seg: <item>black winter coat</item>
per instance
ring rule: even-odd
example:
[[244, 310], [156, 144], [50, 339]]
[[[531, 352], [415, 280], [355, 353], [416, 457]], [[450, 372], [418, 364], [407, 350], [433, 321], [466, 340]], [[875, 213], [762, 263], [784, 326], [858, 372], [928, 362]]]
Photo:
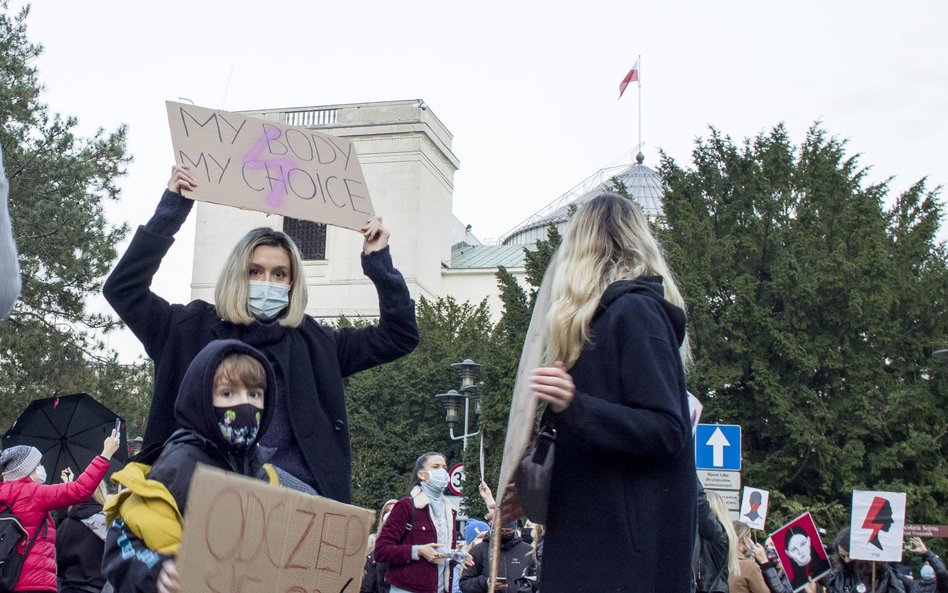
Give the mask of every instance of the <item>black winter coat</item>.
[[696, 550], [697, 562], [695, 568], [695, 575], [698, 592], [711, 593], [728, 593], [729, 589], [728, 582], [728, 558], [729, 542], [727, 533], [725, 528], [710, 507], [704, 488], [699, 483], [697, 512], [698, 524], [698, 550]]
[[[152, 448], [142, 452], [135, 460], [151, 466], [147, 478], [161, 483], [170, 493], [182, 515], [186, 515], [188, 495], [194, 471], [198, 463], [246, 476], [267, 480], [263, 467], [270, 452], [256, 445], [267, 429], [273, 414], [272, 405], [276, 390], [274, 373], [263, 354], [245, 343], [234, 340], [218, 340], [210, 343], [197, 354], [183, 377], [179, 394], [174, 406], [174, 413], [181, 427], [159, 448]], [[244, 450], [231, 448], [222, 435], [212, 401], [215, 371], [222, 360], [231, 353], [248, 354], [260, 361], [266, 373], [267, 383], [259, 429], [252, 446]], [[118, 593], [155, 593], [157, 579], [163, 561], [171, 557], [151, 550], [118, 517], [109, 525], [102, 562], [103, 571]]]
[[685, 312], [665, 300], [660, 277], [644, 277], [614, 283], [603, 293], [599, 312], [590, 325], [590, 339], [570, 372], [577, 392], [570, 406], [558, 415], [548, 407], [542, 420], [558, 430], [540, 587], [544, 593], [673, 593], [693, 591], [692, 553], [696, 536], [697, 495], [693, 445], [684, 374], [679, 349], [685, 334]]
[[940, 557], [929, 549], [923, 556], [923, 560], [929, 563], [935, 574], [935, 579], [926, 580], [919, 578], [916, 582], [916, 588], [915, 593], [948, 593], [948, 570]]
[[172, 414], [181, 379], [192, 360], [205, 345], [216, 339], [239, 339], [257, 348], [268, 357], [278, 377], [278, 397], [285, 398], [286, 412], [294, 440], [305, 461], [310, 476], [300, 476], [321, 495], [345, 503], [351, 502], [351, 455], [343, 381], [349, 375], [395, 359], [412, 351], [419, 341], [413, 301], [402, 276], [393, 266], [388, 247], [362, 257], [363, 271], [375, 285], [379, 293], [380, 319], [376, 326], [335, 330], [320, 324], [307, 315], [299, 328], [287, 328], [276, 323], [231, 324], [220, 319], [213, 305], [197, 299], [186, 305], [170, 304], [150, 290], [151, 281], [174, 240], [140, 227], [102, 289], [110, 305], [140, 340], [155, 366], [154, 390], [143, 445], [147, 447], [162, 443], [179, 427]]
[[101, 505], [93, 501], [75, 504], [68, 511], [66, 517], [57, 529], [56, 550], [59, 585], [60, 591], [69, 589], [100, 590], [106, 582], [101, 569], [104, 543], [105, 528]]

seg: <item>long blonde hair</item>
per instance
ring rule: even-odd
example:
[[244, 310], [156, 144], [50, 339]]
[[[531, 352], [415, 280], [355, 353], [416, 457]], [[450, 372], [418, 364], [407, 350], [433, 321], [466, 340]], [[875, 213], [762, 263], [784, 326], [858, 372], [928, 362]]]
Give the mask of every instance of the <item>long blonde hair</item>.
[[91, 499], [97, 503], [104, 506], [106, 502], [108, 496], [108, 492], [106, 482], [103, 478], [99, 483], [93, 493]]
[[734, 576], [740, 576], [739, 557], [738, 547], [739, 537], [735, 530], [727, 510], [725, 502], [720, 495], [713, 491], [706, 491], [707, 496], [710, 508], [719, 521], [724, 527], [728, 540], [728, 553], [727, 557], [729, 573]]
[[[659, 275], [663, 280], [665, 299], [684, 310], [684, 301], [671, 271], [641, 209], [630, 200], [611, 193], [602, 193], [587, 202], [573, 215], [557, 253], [552, 286], [551, 304], [547, 320], [546, 362], [562, 361], [567, 368], [572, 368], [589, 338], [589, 327], [603, 293], [610, 284], [618, 280], [633, 279], [642, 275]], [[687, 335], [681, 347], [682, 359], [686, 365], [691, 359]]]
[[282, 232], [265, 227], [261, 227], [250, 231], [235, 245], [224, 266], [215, 289], [215, 304], [218, 315], [224, 320], [239, 325], [250, 325], [255, 320], [249, 310], [249, 275], [252, 255], [255, 248], [261, 245], [285, 248], [289, 256], [291, 267], [291, 279], [289, 295], [289, 304], [286, 314], [279, 319], [279, 324], [288, 327], [299, 327], [303, 321], [308, 298], [306, 283], [303, 273], [302, 257], [297, 246], [289, 236]]

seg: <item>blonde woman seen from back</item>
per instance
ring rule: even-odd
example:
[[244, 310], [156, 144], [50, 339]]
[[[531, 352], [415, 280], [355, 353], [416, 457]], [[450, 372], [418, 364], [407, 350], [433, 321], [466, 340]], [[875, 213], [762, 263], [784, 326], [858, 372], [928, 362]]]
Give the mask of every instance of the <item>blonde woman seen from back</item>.
[[546, 367], [535, 369], [529, 385], [539, 402], [548, 404], [541, 421], [558, 432], [540, 579], [544, 593], [623, 592], [654, 593], [688, 591], [693, 587], [691, 564], [697, 501], [694, 463], [684, 370], [689, 351], [686, 339], [684, 301], [645, 216], [634, 202], [614, 194], [600, 194], [580, 207], [571, 220], [555, 259], [547, 327]]

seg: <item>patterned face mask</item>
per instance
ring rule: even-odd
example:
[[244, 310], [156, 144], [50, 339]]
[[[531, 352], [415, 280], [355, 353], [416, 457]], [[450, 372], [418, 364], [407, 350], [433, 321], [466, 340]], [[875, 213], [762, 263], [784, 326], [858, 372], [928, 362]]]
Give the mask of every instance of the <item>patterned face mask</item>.
[[236, 449], [246, 449], [254, 443], [258, 432], [262, 416], [262, 410], [254, 405], [248, 403], [227, 407], [214, 407], [222, 435], [227, 443]]

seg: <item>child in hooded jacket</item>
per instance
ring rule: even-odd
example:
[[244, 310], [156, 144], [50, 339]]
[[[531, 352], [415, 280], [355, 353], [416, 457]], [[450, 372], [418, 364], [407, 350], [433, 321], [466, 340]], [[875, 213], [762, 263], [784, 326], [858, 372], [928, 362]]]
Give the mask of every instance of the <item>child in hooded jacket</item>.
[[[109, 526], [103, 560], [103, 572], [117, 593], [177, 593], [180, 588], [174, 560], [180, 545], [183, 518], [187, 508], [187, 497], [193, 473], [198, 463], [311, 493], [312, 489], [287, 473], [266, 463], [274, 451], [257, 445], [271, 419], [276, 397], [274, 372], [265, 356], [253, 347], [236, 340], [216, 340], [208, 344], [191, 363], [184, 377], [174, 408], [175, 421], [181, 428], [174, 432], [157, 451], [146, 451], [111, 478], [126, 489], [107, 502], [105, 509]], [[158, 456], [150, 467], [145, 463]]]

